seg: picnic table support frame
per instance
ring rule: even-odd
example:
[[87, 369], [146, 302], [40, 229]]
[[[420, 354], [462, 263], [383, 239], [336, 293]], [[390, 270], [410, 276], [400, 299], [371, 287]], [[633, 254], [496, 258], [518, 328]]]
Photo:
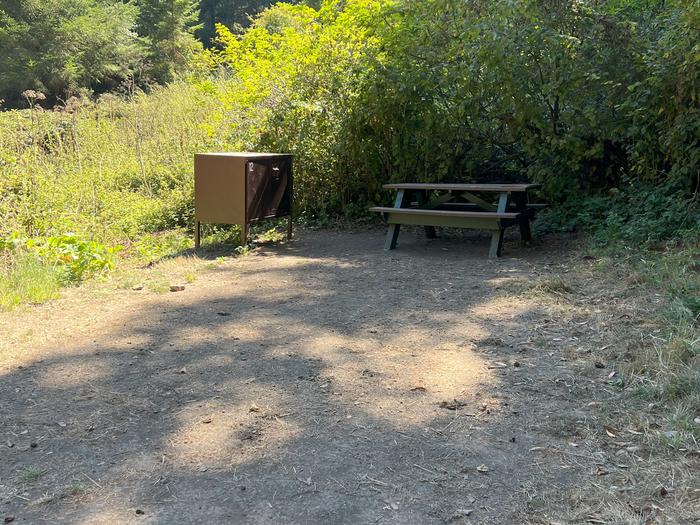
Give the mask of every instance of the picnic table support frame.
[[[493, 231], [489, 251], [489, 258], [495, 258], [500, 257], [502, 249], [504, 236], [504, 228], [500, 224], [498, 229]], [[507, 209], [509, 197], [509, 193], [500, 193], [498, 205], [496, 211], [503, 214]]]
[[[428, 203], [429, 190], [417, 190], [417, 197], [418, 203], [420, 207], [425, 207]], [[427, 239], [433, 239], [437, 238], [436, 230], [434, 226], [425, 226], [424, 229]]]
[[[532, 242], [532, 235], [530, 225], [530, 219], [523, 213], [518, 222], [521, 236], [521, 240], [525, 243], [529, 243]], [[516, 209], [521, 212], [526, 212], [528, 205], [528, 195], [525, 193], [518, 193], [513, 195], [513, 200], [516, 206]]]
[[[390, 224], [388, 229], [387, 236], [385, 241], [384, 250], [392, 250], [396, 248], [398, 237], [400, 230], [400, 224]], [[404, 206], [405, 202], [406, 193], [404, 189], [399, 189], [396, 196], [394, 206], [396, 208], [401, 208]]]

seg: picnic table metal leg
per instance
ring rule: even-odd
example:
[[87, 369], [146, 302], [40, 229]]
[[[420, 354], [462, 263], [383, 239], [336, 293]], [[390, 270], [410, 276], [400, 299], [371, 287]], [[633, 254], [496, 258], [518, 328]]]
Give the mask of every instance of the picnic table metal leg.
[[530, 221], [528, 217], [521, 217], [519, 220], [519, 224], [521, 236], [521, 240], [526, 243], [530, 243], [532, 240], [532, 235], [530, 227]]
[[397, 241], [399, 233], [400, 228], [400, 224], [390, 224], [388, 230], [387, 236], [386, 238], [384, 248], [386, 250], [392, 250], [396, 248]]
[[530, 225], [530, 218], [526, 215], [527, 207], [527, 194], [523, 192], [514, 194], [513, 196], [516, 206], [516, 210], [522, 214], [518, 222], [521, 236], [521, 240], [525, 243], [528, 243], [532, 241], [532, 235]]
[[493, 231], [489, 251], [489, 258], [496, 258], [501, 256], [501, 253], [504, 235], [504, 230], [505, 229], [501, 228]]
[[[388, 228], [387, 236], [386, 236], [384, 248], [386, 250], [392, 250], [396, 248], [396, 246], [400, 229], [400, 224], [390, 224]], [[397, 193], [394, 205], [395, 208], [401, 208], [404, 204], [405, 193], [403, 189], [400, 189]]]
[[[489, 251], [489, 258], [496, 258], [501, 256], [504, 234], [504, 228], [499, 226], [499, 229], [493, 231]], [[499, 201], [497, 209], [498, 213], [504, 213], [508, 207], [509, 194], [504, 192], [499, 195]]]
[[[428, 201], [428, 190], [418, 191], [418, 200], [419, 206], [425, 205]], [[424, 226], [424, 230], [427, 238], [429, 239], [433, 239], [437, 238], [436, 230], [434, 226]]]

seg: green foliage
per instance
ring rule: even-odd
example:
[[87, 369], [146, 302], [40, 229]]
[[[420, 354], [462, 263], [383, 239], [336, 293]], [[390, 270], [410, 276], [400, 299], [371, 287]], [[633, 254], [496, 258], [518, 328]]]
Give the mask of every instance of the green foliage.
[[133, 92], [134, 87], [166, 82], [187, 70], [199, 46], [192, 34], [196, 27], [198, 2], [194, 0], [140, 0], [136, 2], [112, 0], [6, 0], [0, 7], [0, 94], [9, 106], [17, 107], [26, 101], [23, 92], [31, 89], [47, 96], [50, 104], [73, 96], [111, 91]]
[[81, 238], [90, 238], [107, 245], [127, 242], [149, 232], [191, 225], [192, 209], [192, 158], [196, 151], [229, 146], [214, 143], [213, 136], [219, 136], [218, 128], [208, 121], [214, 102], [200, 95], [194, 88], [181, 83], [146, 95], [138, 95], [129, 102], [107, 95], [95, 103], [79, 101], [61, 111], [40, 110], [0, 112], [0, 197], [0, 236], [19, 230], [29, 237], [48, 237], [71, 231]]
[[121, 246], [107, 247], [96, 242], [76, 238], [74, 234], [64, 234], [64, 235], [48, 237], [43, 239], [29, 239], [26, 244], [28, 250], [37, 255], [44, 264], [64, 269], [62, 278], [64, 282], [72, 282], [79, 281], [88, 276], [107, 270], [113, 269], [115, 261], [115, 254], [121, 250]]
[[66, 98], [93, 89], [103, 91], [117, 87], [121, 81], [135, 73], [143, 46], [134, 30], [137, 14], [136, 6], [129, 2], [109, 2], [102, 0], [7, 0], [0, 8], [0, 81], [0, 98], [6, 99], [8, 103], [20, 103], [24, 90], [37, 90], [54, 97]]
[[210, 47], [216, 36], [216, 25], [221, 24], [229, 28], [248, 26], [250, 18], [271, 5], [276, 2], [269, 0], [202, 0], [200, 3], [200, 16], [201, 28], [197, 31], [197, 35], [206, 47]]
[[[640, 181], [648, 185], [673, 185], [681, 196], [690, 192], [698, 172], [696, 81], [697, 43], [692, 2], [652, 6], [623, 2], [606, 4], [523, 2], [456, 3], [448, 0], [426, 0], [421, 2], [352, 0], [345, 2], [325, 1], [319, 10], [282, 3], [261, 13], [247, 32], [236, 36], [220, 25], [218, 61], [230, 78], [207, 87], [223, 102], [219, 119], [231, 122], [230, 142], [247, 149], [276, 149], [296, 154], [300, 207], [307, 215], [350, 214], [374, 201], [387, 198], [380, 192], [382, 182], [405, 180], [440, 181], [534, 180], [541, 183], [548, 200], [557, 203], [579, 203], [582, 196]], [[665, 124], [655, 117], [666, 112], [674, 117]], [[669, 63], [662, 58], [670, 53], [674, 59]]]
[[8, 256], [14, 255], [17, 260], [23, 261], [38, 262], [45, 266], [56, 268], [61, 281], [65, 284], [81, 280], [89, 276], [103, 271], [110, 270], [114, 267], [116, 253], [123, 248], [119, 246], [108, 247], [93, 241], [78, 238], [73, 234], [27, 239], [15, 232], [8, 237], [0, 240], [0, 253], [4, 253]]
[[555, 209], [542, 212], [536, 228], [541, 232], [582, 230], [591, 233], [595, 242], [600, 246], [616, 247], [623, 249], [629, 246], [645, 245], [650, 246], [667, 239], [697, 239], [700, 229], [700, 203], [696, 197], [685, 196], [682, 190], [673, 185], [661, 187], [637, 183], [633, 184], [628, 183], [619, 189], [615, 188], [561, 205]]
[[27, 239], [17, 232], [0, 239], [0, 308], [12, 308], [24, 303], [40, 303], [57, 297], [60, 287], [83, 280], [91, 276], [113, 269], [116, 254], [122, 247], [107, 247], [94, 241], [81, 239], [71, 234], [41, 238]]
[[658, 180], [660, 174], [696, 190], [700, 189], [700, 149], [697, 144], [700, 133], [700, 102], [698, 95], [700, 52], [700, 2], [692, 0], [671, 2], [669, 8], [651, 22], [648, 29], [653, 34], [640, 54], [644, 77], [627, 87], [630, 93], [622, 106], [630, 120], [630, 161], [632, 173], [645, 180]]
[[145, 261], [153, 262], [163, 258], [175, 255], [193, 247], [193, 241], [190, 232], [178, 229], [155, 234], [146, 234], [142, 236], [134, 243], [133, 248], [139, 258]]
[[177, 73], [183, 72], [189, 65], [193, 54], [198, 47], [192, 33], [200, 26], [195, 25], [198, 17], [197, 9], [199, 2], [195, 0], [138, 0], [139, 14], [137, 27], [139, 35], [143, 36], [148, 48], [146, 55], [149, 77], [160, 83], [171, 81]]

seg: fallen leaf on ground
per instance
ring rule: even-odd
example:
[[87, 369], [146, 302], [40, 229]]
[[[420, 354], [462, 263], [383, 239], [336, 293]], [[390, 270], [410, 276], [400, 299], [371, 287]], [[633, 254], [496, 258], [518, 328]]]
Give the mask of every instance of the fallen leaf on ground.
[[615, 428], [610, 426], [604, 425], [604, 429], [606, 433], [609, 437], [615, 438], [619, 434], [619, 430], [615, 429]]

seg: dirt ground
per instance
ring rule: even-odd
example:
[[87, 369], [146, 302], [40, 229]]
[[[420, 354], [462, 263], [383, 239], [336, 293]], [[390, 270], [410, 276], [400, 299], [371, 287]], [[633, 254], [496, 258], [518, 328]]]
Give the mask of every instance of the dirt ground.
[[[595, 356], [606, 344], [604, 300], [592, 301], [589, 309], [565, 309], [536, 293], [516, 293], [512, 283], [537, 283], [567, 272], [570, 261], [582, 259], [573, 241], [550, 241], [526, 248], [507, 241], [501, 260], [487, 260], [487, 238], [443, 238], [430, 241], [409, 231], [401, 235], [397, 251], [383, 252], [383, 232], [304, 231], [293, 242], [260, 248], [248, 256], [229, 259], [202, 273], [181, 292], [158, 294], [143, 290], [70, 290], [59, 301], [0, 316], [0, 516], [7, 523], [132, 523], [373, 524], [560, 523], [550, 509], [576, 506], [572, 495], [625, 472], [625, 457], [586, 437], [591, 427], [600, 427], [599, 410], [610, 394], [606, 386], [611, 370]], [[593, 516], [571, 512], [573, 523], [604, 523]]]

